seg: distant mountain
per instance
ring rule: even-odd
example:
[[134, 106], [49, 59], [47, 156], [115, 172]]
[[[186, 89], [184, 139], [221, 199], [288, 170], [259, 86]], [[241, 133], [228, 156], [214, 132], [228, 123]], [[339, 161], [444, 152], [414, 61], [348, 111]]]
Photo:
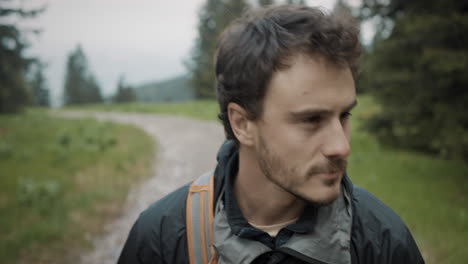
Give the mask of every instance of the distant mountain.
[[135, 90], [136, 96], [138, 101], [147, 102], [175, 102], [186, 101], [195, 99], [195, 93], [193, 89], [190, 84], [190, 77], [187, 75], [182, 75], [174, 78], [169, 79], [161, 81], [153, 82], [145, 84], [138, 86], [136, 86]]

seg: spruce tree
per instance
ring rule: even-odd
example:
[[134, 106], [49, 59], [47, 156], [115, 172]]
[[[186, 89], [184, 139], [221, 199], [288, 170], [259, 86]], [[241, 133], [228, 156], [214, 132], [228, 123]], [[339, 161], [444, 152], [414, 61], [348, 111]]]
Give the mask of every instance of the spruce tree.
[[135, 101], [136, 99], [136, 95], [134, 90], [135, 89], [130, 86], [126, 84], [125, 85], [124, 77], [120, 75], [115, 96], [113, 98], [113, 102], [117, 103], [130, 102]]
[[46, 106], [46, 107], [50, 106], [50, 99], [49, 90], [47, 87], [47, 82], [43, 72], [45, 68], [45, 65], [39, 62], [34, 64], [34, 66], [30, 74], [32, 75], [30, 78], [29, 84], [31, 92], [31, 101], [32, 105], [39, 106]]
[[224, 1], [214, 0], [207, 0], [205, 4], [200, 11], [199, 15], [198, 32], [198, 37], [195, 46], [192, 51], [191, 61], [187, 64], [192, 76], [191, 83], [197, 98], [214, 98], [215, 94], [214, 87], [215, 79], [213, 62], [217, 38], [225, 27], [234, 19], [242, 15], [242, 13], [248, 6], [244, 0], [228, 0]]
[[80, 45], [78, 45], [74, 51], [69, 54], [67, 61], [64, 88], [64, 101], [66, 105], [90, 103], [95, 103], [102, 102], [102, 98], [99, 86], [93, 74], [90, 72], [87, 59]]
[[30, 10], [26, 10], [19, 8], [4, 7], [4, 1], [0, 1], [0, 90], [0, 113], [13, 112], [19, 112], [24, 106], [30, 102], [30, 95], [28, 91], [27, 75], [28, 67], [34, 59], [26, 56], [24, 52], [27, 47], [25, 39], [25, 32], [20, 29], [17, 25], [11, 22], [13, 18], [22, 19], [34, 17], [45, 9]]
[[362, 8], [367, 17], [379, 17], [380, 26], [386, 33], [378, 32], [363, 68], [363, 75], [365, 90], [373, 94], [382, 107], [382, 113], [370, 121], [368, 126], [381, 140], [390, 144], [432, 153], [445, 157], [461, 158], [468, 159], [468, 116], [465, 112], [468, 101], [468, 36], [468, 2], [455, 0], [439, 1], [425, 1], [419, 0], [411, 1], [391, 0], [388, 5], [383, 5], [376, 1], [366, 0]]

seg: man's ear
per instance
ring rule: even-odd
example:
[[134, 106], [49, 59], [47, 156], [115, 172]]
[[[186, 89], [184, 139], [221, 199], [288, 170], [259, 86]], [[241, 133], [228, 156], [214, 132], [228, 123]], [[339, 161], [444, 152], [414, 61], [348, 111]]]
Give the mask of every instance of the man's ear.
[[228, 116], [231, 127], [234, 134], [237, 139], [242, 145], [251, 146], [254, 144], [253, 137], [254, 139], [254, 125], [253, 121], [248, 118], [248, 115], [245, 109], [239, 105], [232, 102], [228, 104], [227, 109]]

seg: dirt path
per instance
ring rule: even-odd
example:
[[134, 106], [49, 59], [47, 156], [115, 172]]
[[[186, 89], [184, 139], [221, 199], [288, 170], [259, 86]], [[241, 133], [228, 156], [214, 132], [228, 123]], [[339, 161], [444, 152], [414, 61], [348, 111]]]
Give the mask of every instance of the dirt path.
[[216, 163], [216, 153], [224, 138], [223, 129], [218, 123], [201, 121], [178, 117], [144, 114], [110, 113], [74, 113], [68, 112], [60, 115], [72, 117], [92, 116], [99, 120], [108, 120], [137, 126], [153, 137], [158, 143], [158, 150], [152, 177], [137, 186], [134, 186], [130, 192], [120, 217], [107, 225], [103, 236], [94, 239], [94, 250], [81, 257], [80, 263], [93, 264], [98, 264], [116, 263], [118, 257], [132, 225], [141, 211], [148, 207], [152, 203], [171, 191], [184, 184], [203, 172], [213, 169]]

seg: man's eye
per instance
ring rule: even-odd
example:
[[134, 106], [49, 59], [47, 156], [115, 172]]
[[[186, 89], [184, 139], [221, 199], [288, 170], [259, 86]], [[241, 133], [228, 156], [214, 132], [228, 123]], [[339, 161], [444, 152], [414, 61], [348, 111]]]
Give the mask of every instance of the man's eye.
[[353, 115], [349, 112], [346, 112], [342, 113], [340, 117], [342, 121], [343, 120], [347, 120]]
[[323, 118], [320, 116], [310, 116], [312, 117], [308, 117], [304, 119], [304, 122], [310, 124], [317, 124], [321, 122]]

